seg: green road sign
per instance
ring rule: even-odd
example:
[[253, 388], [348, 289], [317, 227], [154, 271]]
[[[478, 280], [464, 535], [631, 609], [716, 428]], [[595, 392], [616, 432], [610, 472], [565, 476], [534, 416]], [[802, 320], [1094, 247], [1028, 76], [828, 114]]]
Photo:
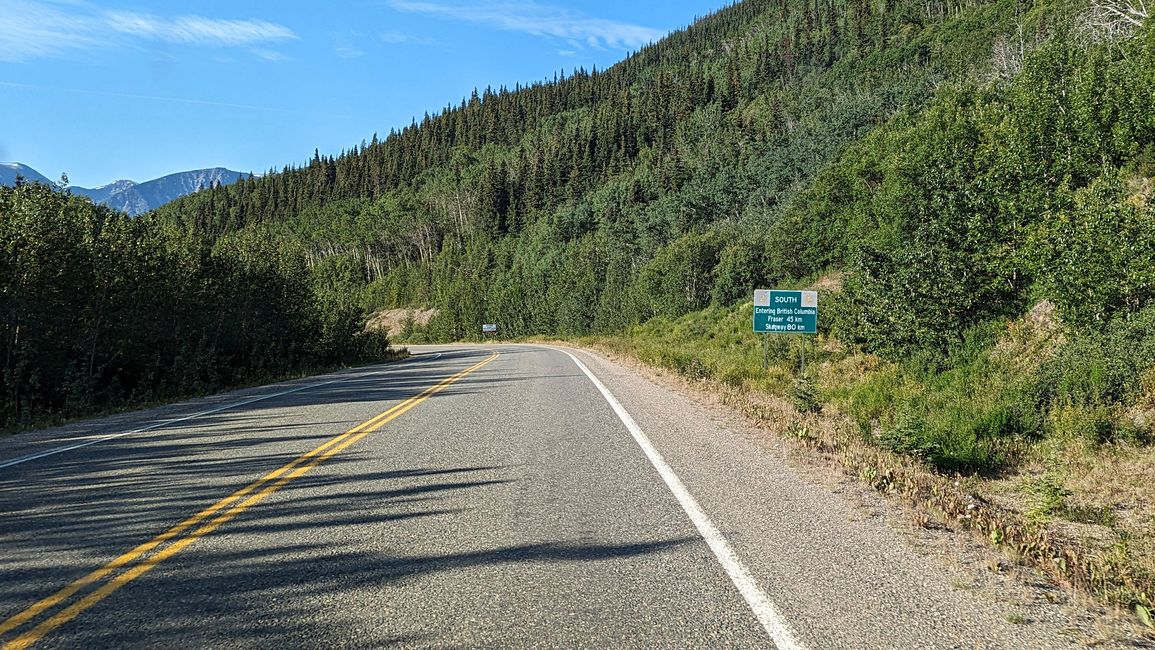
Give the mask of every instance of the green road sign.
[[807, 291], [755, 290], [754, 302], [753, 332], [769, 333], [817, 334], [818, 292]]

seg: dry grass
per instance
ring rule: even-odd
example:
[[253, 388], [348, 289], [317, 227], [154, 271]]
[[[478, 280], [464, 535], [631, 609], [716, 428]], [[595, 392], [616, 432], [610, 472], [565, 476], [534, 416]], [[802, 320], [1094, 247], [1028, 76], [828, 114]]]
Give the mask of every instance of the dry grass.
[[[893, 451], [880, 444], [879, 431], [893, 423], [896, 400], [922, 405], [942, 430], [966, 425], [969, 418], [999, 407], [1015, 387], [1014, 379], [1034, 372], [1064, 345], [1064, 336], [1053, 305], [1044, 302], [1003, 331], [992, 349], [948, 382], [932, 388], [903, 374], [898, 366], [873, 356], [850, 352], [829, 337], [817, 339], [822, 360], [813, 367], [822, 401], [818, 412], [801, 412], [789, 388], [794, 377], [789, 349], [779, 350], [780, 363], [758, 372], [752, 344], [739, 329], [747, 326], [744, 313], [711, 312], [622, 336], [585, 341], [604, 354], [675, 372], [716, 401], [751, 418], [763, 428], [875, 490], [915, 510], [924, 527], [937, 526], [968, 533], [1003, 552], [1010, 561], [1037, 570], [1073, 594], [1087, 595], [1106, 606], [1142, 614], [1155, 604], [1155, 447], [1117, 444], [1096, 446], [1063, 438], [1037, 443], [1017, 441], [998, 472], [957, 474], [932, 467], [925, 459]], [[1147, 394], [1126, 417], [1155, 417], [1155, 368], [1145, 380]], [[698, 333], [704, 319], [717, 323], [706, 344]]]
[[1018, 372], [1029, 372], [1035, 370], [1045, 361], [1052, 358], [1065, 341], [1056, 305], [1050, 301], [1045, 300], [1040, 302], [1022, 319], [1009, 323], [1006, 331], [1000, 339], [992, 352], [992, 357], [1010, 364]]
[[1155, 449], [1128, 445], [1116, 445], [1093, 450], [1075, 449], [1065, 451], [1062, 462], [1068, 470], [1064, 486], [1070, 493], [1071, 508], [1078, 512], [1088, 512], [1091, 520], [1099, 511], [1106, 514], [1104, 525], [1111, 529], [1119, 543], [1125, 544], [1131, 561], [1147, 574], [1155, 577]]
[[1142, 209], [1146, 207], [1155, 189], [1155, 179], [1142, 176], [1137, 176], [1129, 180], [1128, 187], [1130, 194], [1127, 201], [1137, 208]]
[[438, 312], [434, 309], [394, 309], [378, 312], [369, 319], [365, 327], [366, 331], [384, 331], [391, 339], [400, 336], [405, 329], [407, 323], [418, 326], [427, 326], [431, 320]]

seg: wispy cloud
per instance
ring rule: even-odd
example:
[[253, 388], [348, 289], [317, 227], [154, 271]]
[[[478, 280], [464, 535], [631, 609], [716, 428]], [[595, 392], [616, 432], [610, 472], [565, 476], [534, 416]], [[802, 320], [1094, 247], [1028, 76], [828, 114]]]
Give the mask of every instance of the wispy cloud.
[[239, 46], [295, 39], [296, 35], [289, 29], [281, 25], [261, 20], [233, 20], [211, 19], [198, 16], [184, 16], [173, 19], [167, 19], [141, 13], [121, 11], [104, 11], [100, 18], [107, 27], [115, 32], [136, 36], [146, 39], [173, 43], [206, 46]]
[[467, 4], [452, 4], [419, 0], [390, 0], [389, 4], [396, 10], [435, 16], [488, 25], [504, 30], [520, 32], [536, 36], [560, 39], [579, 48], [635, 49], [657, 40], [665, 34], [659, 30], [623, 22], [586, 16], [568, 10], [532, 2], [482, 2]]
[[39, 0], [0, 0], [0, 61], [17, 62], [54, 55], [71, 50], [86, 50], [109, 45], [119, 40], [181, 44], [208, 47], [249, 47], [296, 39], [296, 35], [289, 27], [262, 20], [216, 19], [193, 15], [165, 17], [139, 12], [95, 9], [80, 3], [64, 3]]
[[265, 48], [256, 47], [250, 48], [249, 52], [255, 56], [265, 61], [272, 62], [278, 62], [289, 61], [290, 57], [278, 51]]
[[339, 44], [334, 47], [334, 52], [338, 57], [346, 59], [351, 59], [363, 57], [366, 53], [364, 51], [352, 46]]
[[348, 36], [339, 36], [335, 38], [334, 51], [339, 58], [350, 59], [359, 58], [365, 56], [366, 52], [359, 47], [356, 41], [360, 39], [360, 34], [355, 32]]
[[430, 45], [436, 44], [434, 40], [394, 30], [388, 30], [378, 34], [378, 37], [381, 42], [387, 44], [407, 44]]
[[71, 15], [48, 4], [39, 2], [24, 2], [17, 0], [0, 0], [0, 61], [17, 62], [50, 55], [63, 50], [89, 48], [99, 44], [98, 35], [89, 20]]

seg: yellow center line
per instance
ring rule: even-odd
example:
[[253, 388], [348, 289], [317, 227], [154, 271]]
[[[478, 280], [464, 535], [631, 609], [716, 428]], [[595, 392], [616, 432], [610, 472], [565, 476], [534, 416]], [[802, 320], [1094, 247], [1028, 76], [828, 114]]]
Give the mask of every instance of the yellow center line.
[[[3, 650], [22, 650], [31, 646], [48, 633], [67, 622], [129, 583], [283, 487], [420, 404], [450, 385], [493, 361], [499, 354], [495, 351], [487, 359], [456, 374], [325, 443], [205, 509], [151, 540], [118, 557], [103, 567], [90, 573], [0, 624], [0, 635], [13, 630], [72, 596], [85, 587], [95, 583], [190, 529], [224, 509], [229, 508], [191, 533], [111, 580], [95, 591], [41, 623], [31, 630], [3, 646]], [[259, 489], [256, 494], [243, 498]]]
[[394, 407], [385, 413], [333, 439], [282, 467], [270, 473], [175, 526], [164, 533], [120, 556], [108, 564], [75, 581], [51, 596], [44, 598], [22, 612], [0, 623], [0, 634], [5, 634], [73, 595], [81, 589], [98, 581], [114, 571], [125, 566], [145, 554], [153, 550], [165, 542], [178, 536], [186, 530], [266, 483], [273, 480], [348, 436], [374, 423], [378, 419], [412, 402], [416, 396]]

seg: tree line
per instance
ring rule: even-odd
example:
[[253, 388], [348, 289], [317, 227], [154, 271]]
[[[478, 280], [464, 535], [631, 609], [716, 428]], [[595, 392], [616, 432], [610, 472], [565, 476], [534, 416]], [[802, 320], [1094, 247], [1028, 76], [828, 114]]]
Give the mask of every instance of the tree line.
[[343, 300], [344, 288], [309, 268], [300, 245], [239, 233], [213, 242], [171, 228], [151, 218], [136, 219], [53, 187], [24, 182], [0, 189], [0, 430], [209, 391], [336, 364], [385, 358], [388, 342], [381, 336], [361, 334], [361, 310]]

